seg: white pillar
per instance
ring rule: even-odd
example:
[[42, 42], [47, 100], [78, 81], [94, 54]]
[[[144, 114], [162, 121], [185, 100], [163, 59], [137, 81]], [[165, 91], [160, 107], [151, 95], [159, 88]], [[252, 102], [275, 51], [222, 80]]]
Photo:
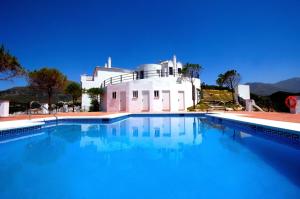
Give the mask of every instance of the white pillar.
[[3, 100], [5, 101], [0, 101], [0, 117], [8, 117], [9, 115], [9, 101]]

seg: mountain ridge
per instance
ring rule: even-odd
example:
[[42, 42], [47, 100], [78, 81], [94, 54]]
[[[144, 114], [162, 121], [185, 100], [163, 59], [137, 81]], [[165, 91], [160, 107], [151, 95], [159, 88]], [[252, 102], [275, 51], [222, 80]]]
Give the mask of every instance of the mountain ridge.
[[[46, 92], [43, 92], [39, 90], [33, 89], [27, 86], [17, 86], [19, 87], [14, 87], [9, 89], [0, 91], [0, 100], [9, 100], [10, 102], [23, 103], [28, 103], [32, 101], [38, 101], [44, 103], [48, 102], [48, 97]], [[70, 95], [65, 94], [61, 91], [54, 91], [53, 96], [53, 101], [51, 102], [55, 103], [59, 101], [71, 101], [72, 99]]]
[[246, 85], [249, 85], [251, 93], [258, 95], [264, 96], [268, 96], [274, 93], [281, 91], [285, 92], [298, 93], [300, 92], [300, 77], [295, 77], [291, 78], [274, 83], [253, 82], [251, 82], [246, 83]]

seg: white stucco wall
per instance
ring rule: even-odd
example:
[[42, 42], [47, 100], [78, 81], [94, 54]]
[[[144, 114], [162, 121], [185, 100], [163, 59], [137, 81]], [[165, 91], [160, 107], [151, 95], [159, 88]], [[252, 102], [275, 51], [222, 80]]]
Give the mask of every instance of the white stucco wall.
[[[119, 76], [123, 74], [128, 74], [127, 72], [123, 72], [107, 71], [97, 71], [97, 73], [93, 76], [82, 75], [81, 77], [81, 81], [82, 89], [87, 89], [85, 90], [92, 88], [99, 88], [104, 81], [105, 80], [110, 79], [108, 78]], [[88, 111], [90, 106], [91, 100], [88, 94], [84, 93], [82, 95], [82, 103], [81, 103], [83, 111]]]
[[0, 100], [0, 117], [8, 117], [9, 115], [9, 101], [4, 100]]
[[[187, 79], [181, 79], [178, 74], [178, 69], [183, 67], [182, 63], [178, 62], [175, 55], [172, 60], [163, 61], [157, 64], [146, 64], [140, 65], [137, 69], [137, 71], [144, 71], [144, 79], [134, 80], [137, 77], [135, 73], [121, 69], [113, 68], [103, 68], [97, 67], [93, 76], [82, 75], [81, 78], [82, 88], [86, 90], [95, 87], [100, 87], [102, 83], [110, 78], [115, 79], [114, 85], [105, 85], [106, 92], [103, 100], [104, 104], [104, 111], [116, 112], [120, 111], [120, 92], [126, 92], [126, 106], [125, 111], [132, 112], [141, 112], [143, 107], [142, 96], [142, 91], [149, 91], [149, 111], [154, 112], [161, 112], [163, 108], [162, 95], [164, 90], [170, 92], [170, 111], [179, 111], [179, 96], [178, 92], [184, 92], [184, 110], [193, 105], [192, 94], [192, 87], [191, 82]], [[82, 110], [88, 111], [90, 106], [91, 100], [87, 93], [82, 94]], [[200, 88], [201, 83], [200, 79], [194, 79], [194, 83], [196, 90]], [[133, 98], [133, 91], [138, 91], [138, 99]], [[159, 98], [154, 98], [154, 91], [159, 91]], [[126, 75], [122, 81], [122, 82], [117, 78], [121, 75]], [[169, 67], [173, 68], [173, 75], [169, 75]], [[116, 91], [116, 99], [113, 100], [112, 93]], [[198, 98], [197, 93], [195, 93], [195, 97]], [[151, 71], [151, 75], [147, 74]], [[196, 99], [196, 103], [200, 100]], [[140, 73], [138, 77], [140, 78]]]
[[[144, 77], [147, 78], [154, 78], [162, 76], [164, 77], [168, 75], [169, 71], [169, 67], [172, 67], [173, 69], [173, 75], [174, 73], [177, 74], [178, 72], [178, 68], [182, 69], [182, 64], [179, 62], [176, 63], [176, 67], [174, 67], [174, 65], [172, 61], [170, 59], [169, 61], [165, 61], [160, 63], [161, 64], [144, 64], [139, 66], [137, 70], [138, 71], [145, 71]], [[159, 71], [157, 74], [156, 71], [159, 70]]]
[[241, 97], [243, 99], [247, 100], [250, 99], [250, 86], [248, 85], [238, 85], [237, 89], [236, 87], [236, 92], [240, 98]]
[[[170, 111], [179, 111], [178, 92], [183, 90], [184, 94], [184, 102], [185, 110], [189, 107], [193, 105], [192, 96], [192, 86], [190, 82], [184, 80], [178, 83], [178, 77], [169, 76], [171, 77], [158, 78], [154, 81], [151, 79], [144, 79], [136, 80], [129, 82], [123, 83], [116, 85], [111, 85], [107, 86], [106, 91], [106, 110], [110, 112], [116, 112], [120, 111], [120, 92], [122, 91], [126, 92], [126, 112], [141, 112], [143, 107], [142, 96], [142, 91], [149, 91], [149, 112], [161, 112], [163, 107], [162, 96], [162, 91], [170, 91]], [[159, 91], [159, 98], [154, 98], [154, 93], [155, 89]], [[138, 98], [133, 98], [133, 91], [138, 91]], [[116, 92], [116, 99], [112, 98], [112, 92]], [[200, 88], [200, 81], [198, 78], [198, 85], [195, 84], [196, 88]]]
[[141, 70], [148, 71], [157, 70], [161, 70], [161, 67], [163, 67], [159, 64], [142, 64], [144, 65], [140, 65], [137, 70], [140, 71]]

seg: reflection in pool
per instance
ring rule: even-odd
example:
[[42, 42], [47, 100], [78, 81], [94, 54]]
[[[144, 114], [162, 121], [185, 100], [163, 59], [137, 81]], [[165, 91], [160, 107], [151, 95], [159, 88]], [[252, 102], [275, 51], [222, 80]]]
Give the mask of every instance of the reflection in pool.
[[185, 116], [187, 117], [132, 117], [110, 124], [99, 123], [95, 122], [87, 123], [60, 122], [58, 126], [44, 128], [38, 131], [36, 136], [20, 140], [0, 144], [0, 198], [132, 198], [257, 198], [297, 198], [300, 194], [300, 150], [294, 147], [282, 144], [251, 134], [210, 122], [202, 117]]

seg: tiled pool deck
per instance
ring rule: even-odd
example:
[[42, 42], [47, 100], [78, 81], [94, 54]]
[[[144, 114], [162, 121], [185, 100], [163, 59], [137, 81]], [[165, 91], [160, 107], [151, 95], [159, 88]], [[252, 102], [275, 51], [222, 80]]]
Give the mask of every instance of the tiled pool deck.
[[263, 119], [279, 121], [286, 122], [300, 123], [300, 114], [281, 113], [274, 112], [232, 112], [234, 113], [238, 113], [245, 114], [246, 117], [256, 118]]

